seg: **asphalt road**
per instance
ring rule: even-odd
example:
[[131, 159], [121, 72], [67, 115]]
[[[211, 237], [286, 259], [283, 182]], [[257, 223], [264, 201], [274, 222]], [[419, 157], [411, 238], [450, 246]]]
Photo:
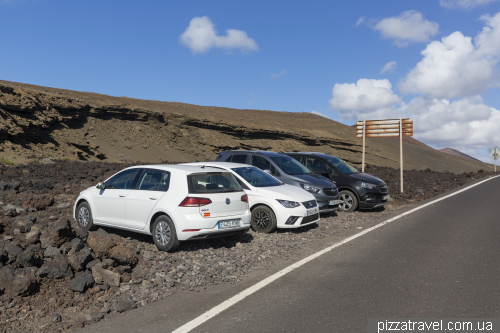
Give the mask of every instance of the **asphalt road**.
[[[366, 332], [368, 318], [500, 318], [500, 215], [500, 177], [422, 209], [366, 234], [323, 255], [277, 280], [196, 328], [192, 332]], [[153, 328], [166, 332], [178, 327], [219, 303], [224, 296], [233, 296], [237, 291], [227, 287], [224, 292], [190, 296], [182, 300], [178, 294], [170, 300], [170, 308], [176, 310], [169, 313], [167, 305], [155, 310], [153, 306], [142, 309], [145, 318], [152, 317], [145, 312], [159, 311], [153, 322], [144, 319], [143, 328], [147, 331]], [[133, 316], [135, 322], [142, 320], [140, 312], [131, 311], [129, 315]], [[105, 323], [99, 323], [94, 327], [90, 326], [88, 331], [105, 328]], [[128, 326], [117, 327], [122, 333]]]

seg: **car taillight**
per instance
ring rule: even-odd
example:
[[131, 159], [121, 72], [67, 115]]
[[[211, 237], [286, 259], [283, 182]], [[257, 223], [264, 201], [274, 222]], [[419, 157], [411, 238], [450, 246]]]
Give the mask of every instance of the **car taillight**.
[[242, 196], [241, 197], [241, 201], [248, 203], [248, 195], [246, 194]]
[[210, 204], [213, 202], [208, 198], [202, 198], [190, 197], [186, 197], [180, 204], [179, 206], [182, 207], [199, 207]]

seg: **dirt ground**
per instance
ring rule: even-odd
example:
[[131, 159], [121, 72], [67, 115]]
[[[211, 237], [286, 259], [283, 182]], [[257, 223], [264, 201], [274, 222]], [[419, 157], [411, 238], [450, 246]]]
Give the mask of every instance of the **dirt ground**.
[[348, 234], [369, 224], [372, 219], [415, 202], [441, 194], [472, 181], [491, 175], [491, 172], [465, 173], [436, 172], [429, 170], [410, 170], [405, 172], [405, 193], [399, 193], [399, 171], [388, 167], [367, 166], [366, 171], [383, 179], [388, 185], [392, 200], [386, 207], [377, 210], [348, 213], [335, 213], [322, 216], [318, 224], [291, 230], [278, 231], [268, 235], [249, 231], [238, 239], [219, 239], [185, 242], [176, 253], [164, 253], [157, 251], [150, 237], [108, 228], [100, 229], [89, 234], [82, 233], [71, 216], [74, 200], [80, 191], [101, 181], [123, 168], [123, 163], [57, 161], [53, 164], [33, 164], [0, 167], [0, 332], [39, 332], [72, 331], [137, 307], [141, 307], [183, 290], [195, 291], [212, 286], [241, 281], [250, 273], [265, 269], [299, 257], [320, 240]]

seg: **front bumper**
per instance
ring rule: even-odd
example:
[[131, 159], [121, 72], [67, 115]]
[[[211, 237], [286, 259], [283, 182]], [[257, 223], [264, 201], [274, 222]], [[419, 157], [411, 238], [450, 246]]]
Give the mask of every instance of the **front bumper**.
[[389, 193], [368, 193], [363, 196], [360, 199], [359, 205], [359, 209], [372, 209], [384, 206], [385, 205], [389, 202], [388, 199], [382, 199], [385, 197], [389, 197]]

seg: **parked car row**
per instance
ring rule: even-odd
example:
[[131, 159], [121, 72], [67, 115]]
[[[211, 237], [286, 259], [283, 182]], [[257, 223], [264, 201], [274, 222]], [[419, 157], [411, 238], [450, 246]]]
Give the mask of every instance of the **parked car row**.
[[238, 151], [222, 151], [214, 162], [200, 162], [175, 165], [145, 165], [126, 168], [102, 182], [81, 192], [75, 202], [73, 215], [80, 227], [87, 231], [94, 229], [97, 225], [111, 227], [152, 235], [156, 247], [162, 251], [174, 251], [182, 241], [227, 236], [240, 235], [250, 228], [258, 232], [269, 233], [279, 228], [296, 228], [318, 222], [321, 214], [338, 210], [351, 211], [357, 208], [374, 208], [386, 204], [389, 196], [387, 187], [383, 181], [368, 174], [360, 173], [349, 164], [333, 156], [317, 153], [290, 153], [282, 154], [264, 151]]

